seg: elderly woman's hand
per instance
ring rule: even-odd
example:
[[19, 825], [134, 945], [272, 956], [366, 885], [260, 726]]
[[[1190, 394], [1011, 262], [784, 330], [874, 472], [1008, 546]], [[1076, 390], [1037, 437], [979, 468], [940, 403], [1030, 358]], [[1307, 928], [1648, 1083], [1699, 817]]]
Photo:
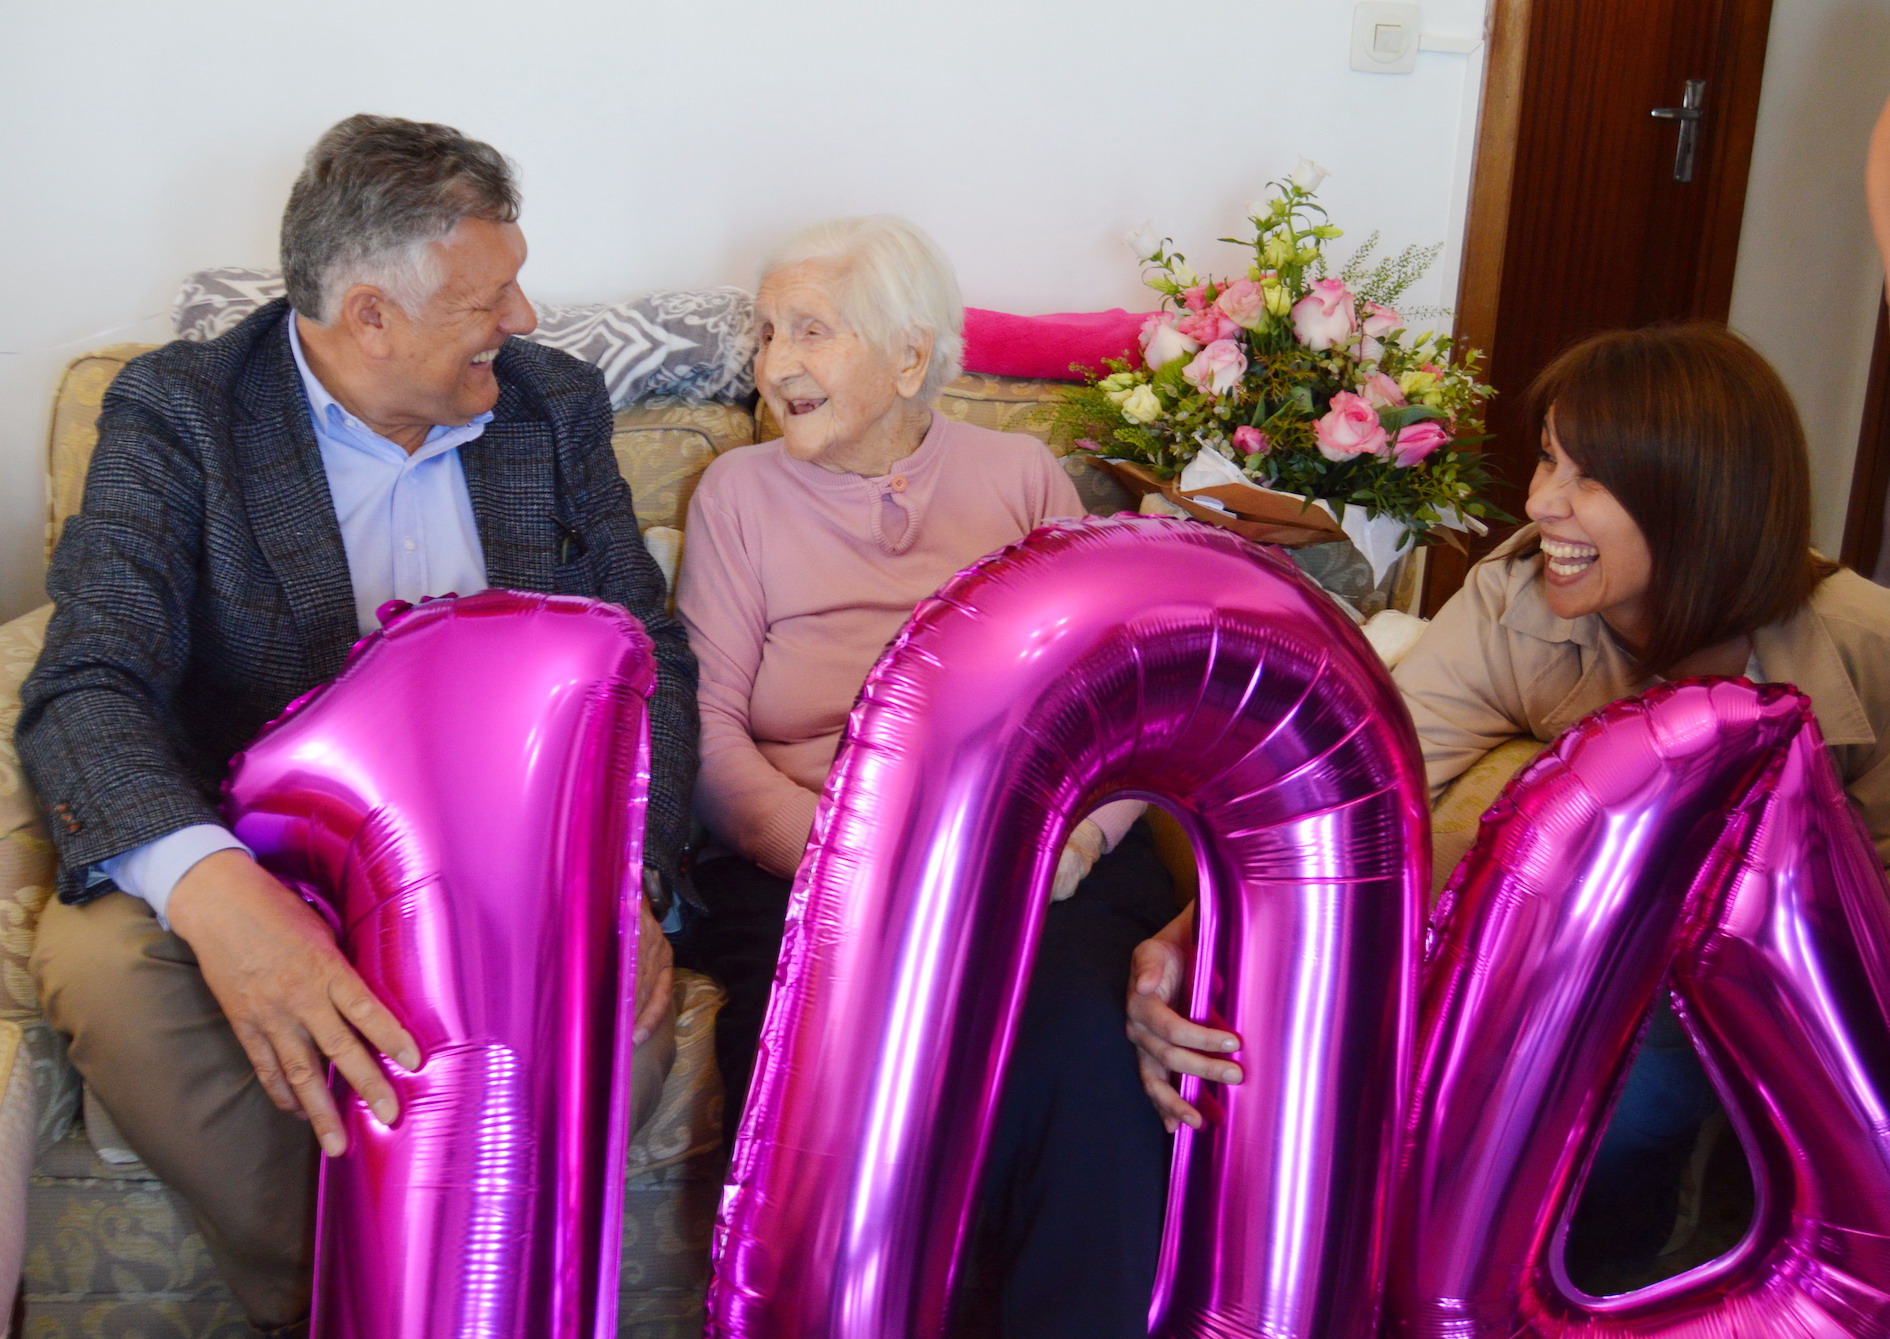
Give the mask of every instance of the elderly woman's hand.
[[1106, 836], [1098, 825], [1086, 819], [1079, 824], [1067, 842], [1060, 856], [1051, 894], [1052, 901], [1064, 901], [1074, 894], [1078, 886], [1091, 870], [1106, 848]]
[[1241, 1046], [1236, 1034], [1195, 1024], [1173, 1009], [1184, 988], [1193, 948], [1194, 910], [1192, 905], [1167, 926], [1137, 947], [1132, 960], [1128, 1002], [1128, 1037], [1136, 1045], [1142, 1085], [1171, 1135], [1182, 1122], [1198, 1130], [1203, 1122], [1199, 1111], [1181, 1098], [1170, 1077], [1178, 1072], [1218, 1082], [1236, 1084], [1242, 1081], [1242, 1071], [1223, 1057]]

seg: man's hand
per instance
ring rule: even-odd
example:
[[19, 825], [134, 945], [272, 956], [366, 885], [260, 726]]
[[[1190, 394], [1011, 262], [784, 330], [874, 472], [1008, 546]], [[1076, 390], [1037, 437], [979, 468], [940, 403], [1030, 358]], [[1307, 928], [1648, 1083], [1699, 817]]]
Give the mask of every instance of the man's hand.
[[1136, 947], [1132, 960], [1128, 1005], [1128, 1036], [1137, 1048], [1142, 1085], [1171, 1135], [1182, 1122], [1197, 1130], [1203, 1124], [1199, 1110], [1182, 1099], [1170, 1078], [1175, 1073], [1184, 1073], [1223, 1083], [1236, 1084], [1243, 1078], [1241, 1070], [1223, 1057], [1241, 1046], [1235, 1034], [1194, 1024], [1173, 1009], [1184, 988], [1193, 947], [1194, 909], [1192, 905], [1166, 927]]
[[1104, 833], [1095, 822], [1085, 819], [1076, 827], [1061, 853], [1050, 896], [1054, 902], [1071, 897], [1105, 850], [1106, 840]]
[[417, 1044], [344, 959], [327, 925], [313, 909], [238, 849], [218, 851], [196, 863], [177, 883], [166, 910], [173, 929], [195, 952], [203, 977], [222, 1008], [268, 1095], [281, 1110], [308, 1118], [325, 1153], [338, 1157], [348, 1144], [328, 1084], [326, 1068], [330, 1060], [381, 1121], [390, 1124], [399, 1114], [394, 1094], [370, 1046], [410, 1071], [420, 1066]]
[[[672, 947], [654, 916], [648, 895], [639, 898], [640, 916], [637, 940], [636, 1015], [633, 1033], [633, 1044], [639, 1045], [648, 1039], [661, 1024], [672, 1005], [674, 977]], [[652, 876], [646, 871], [646, 890]]]

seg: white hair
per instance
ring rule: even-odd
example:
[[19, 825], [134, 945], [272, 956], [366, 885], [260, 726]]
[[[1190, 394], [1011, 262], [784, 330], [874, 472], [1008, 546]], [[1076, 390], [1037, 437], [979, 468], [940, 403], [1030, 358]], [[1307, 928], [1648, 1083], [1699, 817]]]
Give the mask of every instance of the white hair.
[[828, 262], [840, 266], [843, 276], [835, 294], [841, 317], [853, 331], [890, 357], [901, 356], [914, 330], [930, 334], [932, 347], [920, 393], [920, 400], [929, 404], [961, 370], [963, 343], [963, 302], [953, 269], [933, 240], [914, 224], [895, 216], [882, 214], [838, 219], [809, 227], [794, 235], [768, 258], [762, 269], [761, 280], [780, 270], [806, 262]]

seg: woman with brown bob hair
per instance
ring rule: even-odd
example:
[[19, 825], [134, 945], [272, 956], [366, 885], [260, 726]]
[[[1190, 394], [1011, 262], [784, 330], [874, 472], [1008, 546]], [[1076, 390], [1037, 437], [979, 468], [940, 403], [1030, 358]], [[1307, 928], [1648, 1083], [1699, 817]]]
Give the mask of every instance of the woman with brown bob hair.
[[1809, 548], [1810, 484], [1803, 432], [1788, 392], [1765, 358], [1720, 325], [1691, 324], [1598, 334], [1562, 353], [1528, 393], [1542, 440], [1526, 508], [1531, 522], [1476, 566], [1394, 674], [1417, 726], [1433, 796], [1491, 749], [1519, 734], [1547, 742], [1590, 712], [1666, 679], [1715, 673], [1794, 683], [1810, 696], [1840, 774], [1890, 869], [1890, 592], [1832, 563]]
[[[1890, 863], [1890, 592], [1815, 554], [1809, 544], [1810, 483], [1804, 436], [1789, 394], [1764, 357], [1721, 326], [1697, 324], [1598, 334], [1561, 354], [1529, 392], [1542, 444], [1526, 507], [1531, 523], [1480, 563], [1394, 673], [1417, 728], [1434, 796], [1496, 745], [1521, 734], [1547, 742], [1587, 714], [1662, 680], [1710, 673], [1797, 684], [1811, 699], [1834, 762], [1887, 867]], [[1718, 1104], [1712, 1086], [1662, 995], [1590, 1171], [1570, 1232], [1568, 1268], [1577, 1285], [1598, 1293], [1643, 1284], [1674, 1227], [1679, 1180], [1699, 1129]]]

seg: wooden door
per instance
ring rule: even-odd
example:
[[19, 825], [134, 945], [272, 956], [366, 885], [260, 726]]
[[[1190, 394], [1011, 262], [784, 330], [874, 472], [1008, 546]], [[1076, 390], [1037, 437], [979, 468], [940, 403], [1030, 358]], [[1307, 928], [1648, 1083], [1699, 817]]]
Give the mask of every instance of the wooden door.
[[1865, 407], [1853, 473], [1851, 497], [1840, 558], [1847, 565], [1882, 584], [1890, 585], [1890, 535], [1886, 534], [1886, 512], [1890, 507], [1890, 308], [1880, 304]]
[[[1730, 300], [1772, 0], [1493, 0], [1489, 64], [1457, 306], [1459, 338], [1487, 352], [1492, 385], [1490, 463], [1503, 480], [1496, 501], [1519, 518], [1538, 445], [1520, 404], [1527, 385], [1556, 352], [1594, 331], [1683, 318], [1726, 319]], [[1688, 80], [1702, 92], [1689, 181], [1676, 180], [1676, 149], [1686, 118], [1656, 118], [1654, 109], [1681, 109]], [[1432, 612], [1461, 582], [1467, 561], [1440, 547], [1427, 571], [1425, 612]], [[1484, 552], [1508, 532], [1505, 527], [1478, 546]]]

